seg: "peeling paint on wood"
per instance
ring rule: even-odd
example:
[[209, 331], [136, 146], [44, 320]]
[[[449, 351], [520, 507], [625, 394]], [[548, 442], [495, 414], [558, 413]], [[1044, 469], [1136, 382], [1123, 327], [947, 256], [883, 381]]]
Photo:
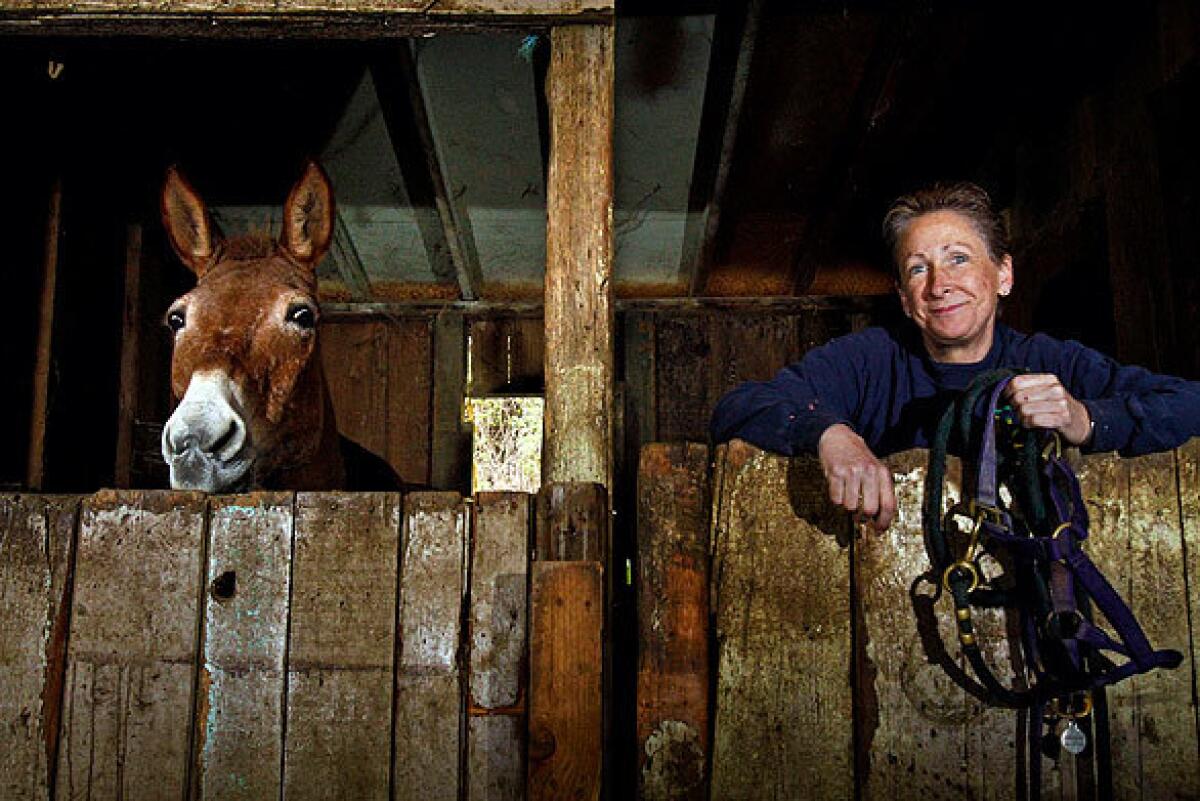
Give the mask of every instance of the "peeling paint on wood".
[[57, 744], [59, 712], [67, 630], [70, 578], [79, 501], [76, 497], [25, 496], [0, 496], [0, 797], [17, 801], [48, 799], [51, 769]]
[[286, 716], [287, 726], [284, 748], [284, 796], [289, 799], [323, 799], [334, 795], [349, 799], [387, 798], [389, 790], [394, 641], [400, 526], [400, 496], [389, 493], [299, 493], [296, 500]]
[[708, 448], [698, 444], [665, 445], [654, 443], [642, 449], [638, 474], [638, 588], [639, 661], [637, 691], [637, 726], [639, 749], [640, 797], [647, 800], [690, 799], [701, 801], [706, 797], [709, 707], [708, 590], [708, 553], [710, 498], [708, 476]]
[[254, 495], [215, 497], [210, 504], [210, 540], [206, 582], [201, 702], [196, 721], [199, 789], [201, 798], [242, 799], [275, 798], [280, 794], [284, 720], [283, 707], [290, 585], [294, 496], [289, 493], [263, 493]]
[[[714, 488], [713, 607], [716, 621], [717, 683], [711, 786], [713, 799], [850, 798], [854, 790], [852, 720], [848, 517], [829, 513], [819, 466], [812, 460], [789, 460], [764, 454], [743, 442], [735, 442], [718, 450], [721, 484]], [[805, 520], [795, 510], [816, 511]]]
[[56, 795], [67, 798], [177, 799], [186, 794], [190, 763], [189, 744], [196, 661], [204, 528], [205, 497], [199, 493], [104, 491], [85, 500], [81, 515]]
[[399, 617], [400, 650], [396, 678], [394, 789], [396, 798], [455, 801], [459, 796], [460, 733], [463, 717], [459, 653], [466, 564], [467, 520], [462, 498], [456, 493], [422, 493], [406, 495], [404, 513], [404, 550]]

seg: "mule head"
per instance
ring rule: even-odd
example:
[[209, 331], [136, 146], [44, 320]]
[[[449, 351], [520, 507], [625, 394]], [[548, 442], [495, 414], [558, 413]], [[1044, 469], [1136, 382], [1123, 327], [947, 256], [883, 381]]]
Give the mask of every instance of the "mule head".
[[162, 453], [169, 467], [172, 488], [221, 492], [261, 486], [269, 476], [310, 460], [319, 449], [328, 411], [317, 351], [318, 309], [316, 267], [331, 243], [335, 205], [327, 176], [315, 163], [310, 163], [286, 200], [281, 237], [276, 242], [264, 234], [225, 240], [217, 230], [201, 197], [174, 168], [169, 170], [162, 196], [162, 219], [174, 250], [197, 278], [197, 287], [171, 304], [165, 320], [174, 337], [171, 376], [172, 392], [181, 401], [163, 429]]

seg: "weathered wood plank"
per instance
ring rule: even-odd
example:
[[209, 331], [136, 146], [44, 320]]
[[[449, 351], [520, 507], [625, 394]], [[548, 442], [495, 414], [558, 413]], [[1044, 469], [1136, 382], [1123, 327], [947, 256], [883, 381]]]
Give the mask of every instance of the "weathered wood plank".
[[537, 560], [591, 560], [607, 563], [610, 525], [607, 493], [602, 485], [593, 483], [554, 483], [546, 482], [538, 493], [535, 546]]
[[463, 715], [458, 657], [461, 644], [461, 620], [465, 581], [465, 558], [467, 543], [467, 521], [463, 500], [457, 493], [412, 493], [405, 498], [405, 535], [399, 623], [401, 641], [396, 683], [394, 790], [395, 798], [453, 801], [459, 797], [460, 728]]
[[432, 321], [427, 319], [393, 323], [389, 328], [381, 369], [386, 372], [386, 411], [382, 418], [385, 429], [385, 445], [381, 454], [408, 485], [428, 486], [430, 478], [431, 411], [433, 392], [433, 359]]
[[477, 801], [524, 798], [524, 695], [523, 667], [526, 648], [526, 611], [531, 519], [530, 496], [516, 493], [480, 493], [475, 497], [472, 545], [469, 632], [470, 647], [468, 757], [468, 798]]
[[[418, 15], [433, 18], [475, 17], [487, 15], [521, 17], [563, 17], [567, 20], [576, 15], [594, 16], [612, 13], [613, 0], [441, 0], [432, 4], [427, 0], [244, 0], [232, 6], [221, 0], [40, 0], [35, 6], [41, 13], [76, 14], [121, 13], [129, 15], [148, 14], [163, 16], [190, 14], [209, 14], [234, 17], [251, 14], [292, 14], [310, 12]], [[20, 0], [7, 0], [0, 4], [0, 11], [25, 8], [28, 4]]]
[[78, 497], [0, 496], [0, 797], [16, 801], [48, 799], [57, 745], [75, 539], [79, 502]]
[[466, 340], [463, 313], [454, 309], [447, 309], [437, 314], [433, 324], [433, 374], [431, 420], [430, 484], [433, 489], [464, 492], [469, 490], [471, 438], [462, 423], [466, 376], [465, 367], [465, 354]]
[[340, 432], [373, 453], [387, 460], [405, 482], [418, 485], [428, 484], [432, 388], [431, 384], [432, 356], [431, 321], [417, 318], [400, 321], [354, 321], [322, 326], [322, 359]]
[[400, 496], [389, 493], [299, 493], [296, 498], [291, 615], [287, 669], [286, 726], [283, 775], [284, 796], [289, 799], [321, 798], [384, 799], [389, 795], [394, 644], [400, 527]]
[[708, 396], [706, 374], [710, 367], [709, 356], [711, 349], [708, 315], [666, 317], [660, 315], [656, 328], [655, 381], [659, 401], [656, 406], [657, 438], [662, 441], [706, 441], [709, 419], [712, 409]]
[[[1192, 685], [1196, 687], [1200, 677], [1200, 656], [1195, 628], [1200, 618], [1200, 437], [1192, 440], [1177, 451], [1178, 467], [1178, 488], [1181, 505], [1181, 519], [1186, 560], [1185, 568], [1188, 581], [1188, 618], [1192, 623], [1192, 639], [1189, 647], [1192, 671]], [[1193, 699], [1192, 710], [1197, 737], [1200, 738], [1200, 705]]]
[[245, 799], [276, 798], [280, 795], [284, 716], [283, 711], [293, 525], [293, 495], [286, 493], [265, 493], [242, 496], [224, 496], [211, 500], [202, 668], [195, 748], [200, 799]]
[[530, 616], [530, 681], [528, 795], [531, 801], [558, 801], [562, 799], [598, 800], [601, 786], [602, 743], [602, 656], [604, 579], [602, 567], [594, 562], [538, 562], [532, 565]]
[[524, 757], [526, 737], [526, 721], [523, 713], [517, 714], [471, 716], [468, 720], [468, 789], [467, 798], [471, 801], [496, 801], [526, 798]]
[[[980, 687], [960, 653], [950, 598], [944, 593], [934, 602], [941, 576], [931, 575], [925, 548], [921, 516], [929, 452], [915, 449], [886, 459], [894, 479], [898, 505], [898, 517], [886, 533], [863, 532], [854, 547], [858, 614], [861, 621], [858, 650], [860, 748], [864, 764], [862, 791], [864, 798], [924, 797], [929, 798], [1011, 798], [1016, 791], [1016, 714], [1011, 710], [995, 708], [965, 690]], [[976, 611], [975, 619], [979, 644], [999, 677], [1009, 676], [1012, 668], [1004, 611]], [[961, 466], [957, 459], [948, 459], [944, 509], [961, 497]]]
[[710, 329], [708, 337], [711, 347], [707, 370], [703, 371], [707, 379], [706, 395], [709, 409], [730, 389], [743, 381], [769, 379], [788, 363], [796, 361], [800, 355], [798, 330], [794, 318], [783, 314], [771, 314], [724, 319], [713, 316], [708, 318]]
[[573, 26], [554, 28], [547, 87], [551, 120], [551, 144], [547, 191], [547, 263], [545, 281], [546, 396], [544, 474], [545, 481], [590, 481], [612, 486], [613, 311], [612, 252], [614, 65], [613, 29], [609, 26]]
[[1126, 597], [1154, 648], [1173, 648], [1184, 653], [1184, 663], [1176, 670], [1156, 670], [1128, 681], [1133, 694], [1136, 727], [1130, 735], [1137, 739], [1137, 784], [1140, 798], [1164, 798], [1185, 796], [1200, 789], [1200, 746], [1197, 741], [1195, 711], [1187, 701], [1193, 692], [1185, 567], [1174, 453], [1147, 455], [1130, 462], [1130, 549], [1127, 570], [1129, 593]]
[[[711, 784], [712, 797], [724, 799], [794, 798], [849, 798], [854, 792], [850, 633], [849, 522], [845, 515], [829, 514], [819, 466], [813, 461], [784, 459], [763, 454], [745, 443], [735, 441], [718, 453], [721, 483], [714, 488], [714, 539], [713, 581], [718, 673]], [[793, 510], [816, 510], [811, 520], [800, 519]]]
[[188, 792], [191, 726], [203, 567], [205, 500], [200, 493], [105, 491], [85, 500], [81, 514], [56, 797], [64, 798], [178, 799]]
[[654, 443], [642, 449], [638, 474], [638, 598], [639, 658], [637, 692], [637, 730], [640, 798], [653, 800], [684, 799], [706, 800], [706, 770], [709, 745], [708, 555], [710, 496], [708, 477], [708, 448], [697, 444], [666, 445]]

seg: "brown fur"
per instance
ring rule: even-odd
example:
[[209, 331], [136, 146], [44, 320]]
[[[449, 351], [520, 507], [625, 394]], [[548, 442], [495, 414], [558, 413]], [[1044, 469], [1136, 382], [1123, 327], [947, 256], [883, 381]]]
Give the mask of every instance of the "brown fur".
[[163, 197], [163, 218], [175, 250], [198, 277], [197, 287], [173, 303], [172, 309], [184, 315], [187, 322], [177, 334], [170, 377], [174, 394], [182, 398], [196, 370], [222, 369], [242, 391], [244, 417], [258, 456], [251, 481], [255, 487], [294, 489], [336, 489], [345, 487], [346, 474], [330, 401], [321, 366], [317, 328], [306, 329], [288, 322], [288, 310], [304, 304], [317, 311], [315, 267], [326, 252], [332, 232], [332, 193], [321, 169], [311, 163], [287, 201], [285, 231], [278, 243], [259, 233], [222, 242], [198, 194], [172, 170]]

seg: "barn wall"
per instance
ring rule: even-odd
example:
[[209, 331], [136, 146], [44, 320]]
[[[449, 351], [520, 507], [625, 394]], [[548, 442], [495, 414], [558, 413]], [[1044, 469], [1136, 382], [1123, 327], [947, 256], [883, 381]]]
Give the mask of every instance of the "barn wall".
[[1200, 244], [1196, 187], [1200, 181], [1200, 162], [1195, 145], [1200, 132], [1192, 109], [1200, 92], [1200, 64], [1197, 60], [1200, 18], [1193, 4], [1174, 0], [1131, 11], [1125, 37], [1130, 44], [1100, 72], [1077, 78], [1046, 76], [1049, 86], [1062, 85], [1041, 106], [1029, 110], [1040, 122], [1026, 127], [1010, 152], [1014, 162], [997, 168], [1015, 178], [1012, 218], [1017, 284], [1007, 315], [1019, 326], [1077, 338], [1112, 352], [1120, 360], [1195, 378], [1200, 376], [1200, 337], [1194, 322], [1200, 310], [1200, 280], [1194, 272], [1194, 256]]

